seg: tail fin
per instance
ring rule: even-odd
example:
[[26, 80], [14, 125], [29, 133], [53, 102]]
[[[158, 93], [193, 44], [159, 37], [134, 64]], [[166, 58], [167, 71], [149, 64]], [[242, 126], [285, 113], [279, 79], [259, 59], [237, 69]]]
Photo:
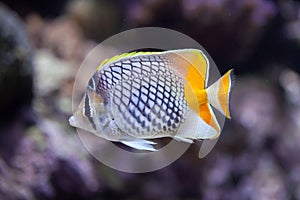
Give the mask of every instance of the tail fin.
[[209, 87], [207, 89], [208, 99], [209, 103], [213, 106], [228, 118], [229, 118], [230, 120], [231, 116], [229, 108], [229, 103], [230, 95], [233, 84], [233, 79], [234, 75], [233, 73], [233, 69], [231, 69], [224, 75], [218, 80]]

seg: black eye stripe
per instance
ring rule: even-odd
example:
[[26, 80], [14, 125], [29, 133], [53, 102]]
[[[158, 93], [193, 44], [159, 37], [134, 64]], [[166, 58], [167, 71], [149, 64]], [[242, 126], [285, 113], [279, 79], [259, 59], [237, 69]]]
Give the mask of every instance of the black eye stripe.
[[90, 109], [89, 96], [87, 95], [85, 95], [84, 111], [84, 115], [87, 117], [90, 117], [91, 116]]
[[84, 114], [88, 119], [94, 129], [96, 130], [96, 126], [92, 117], [91, 116], [91, 111], [90, 102], [90, 98], [86, 93], [85, 97], [84, 108]]

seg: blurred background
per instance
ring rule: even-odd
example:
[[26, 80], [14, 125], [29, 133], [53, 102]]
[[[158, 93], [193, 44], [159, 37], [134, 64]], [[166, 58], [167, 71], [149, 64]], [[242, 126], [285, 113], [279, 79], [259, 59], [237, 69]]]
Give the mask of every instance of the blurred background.
[[[0, 5], [0, 195], [0, 200], [63, 199], [93, 200], [104, 199], [205, 199], [211, 200], [226, 199], [300, 199], [300, 51], [300, 1], [292, 0], [54, 0], [50, 1], [28, 0], [1, 0]], [[211, 55], [222, 74], [231, 68], [235, 68], [236, 80], [231, 100], [232, 120], [226, 122], [220, 139], [211, 153], [203, 159], [197, 157], [199, 146], [194, 145], [178, 160], [169, 166], [156, 172], [141, 174], [134, 174], [119, 172], [103, 165], [88, 154], [80, 142], [75, 129], [69, 126], [67, 118], [71, 115], [71, 100], [73, 85], [76, 73], [81, 63], [86, 56], [97, 44], [110, 36], [125, 30], [145, 26], [156, 26], [174, 29], [188, 35], [200, 43]]]

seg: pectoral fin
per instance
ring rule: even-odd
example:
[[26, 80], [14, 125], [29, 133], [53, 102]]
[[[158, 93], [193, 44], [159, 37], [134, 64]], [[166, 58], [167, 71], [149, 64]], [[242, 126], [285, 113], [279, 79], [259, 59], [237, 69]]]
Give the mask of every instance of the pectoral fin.
[[139, 150], [156, 151], [158, 150], [153, 147], [154, 144], [158, 144], [156, 143], [151, 141], [140, 139], [134, 139], [136, 140], [121, 141], [119, 142], [123, 143], [123, 144], [135, 149]]

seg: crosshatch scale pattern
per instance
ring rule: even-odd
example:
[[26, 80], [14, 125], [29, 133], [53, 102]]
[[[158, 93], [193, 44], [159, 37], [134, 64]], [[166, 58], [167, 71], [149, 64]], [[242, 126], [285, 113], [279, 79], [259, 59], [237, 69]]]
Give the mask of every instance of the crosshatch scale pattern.
[[176, 134], [180, 124], [183, 122], [185, 114], [188, 108], [187, 102], [184, 97], [184, 80], [176, 73], [168, 67], [168, 60], [160, 55], [152, 55], [150, 56], [141, 56], [133, 57], [128, 59], [120, 60], [105, 67], [98, 72], [96, 92], [106, 99], [110, 99], [112, 110], [116, 113], [115, 120], [120, 129], [135, 137], [144, 137], [163, 134], [165, 136], [167, 134], [172, 135]]

